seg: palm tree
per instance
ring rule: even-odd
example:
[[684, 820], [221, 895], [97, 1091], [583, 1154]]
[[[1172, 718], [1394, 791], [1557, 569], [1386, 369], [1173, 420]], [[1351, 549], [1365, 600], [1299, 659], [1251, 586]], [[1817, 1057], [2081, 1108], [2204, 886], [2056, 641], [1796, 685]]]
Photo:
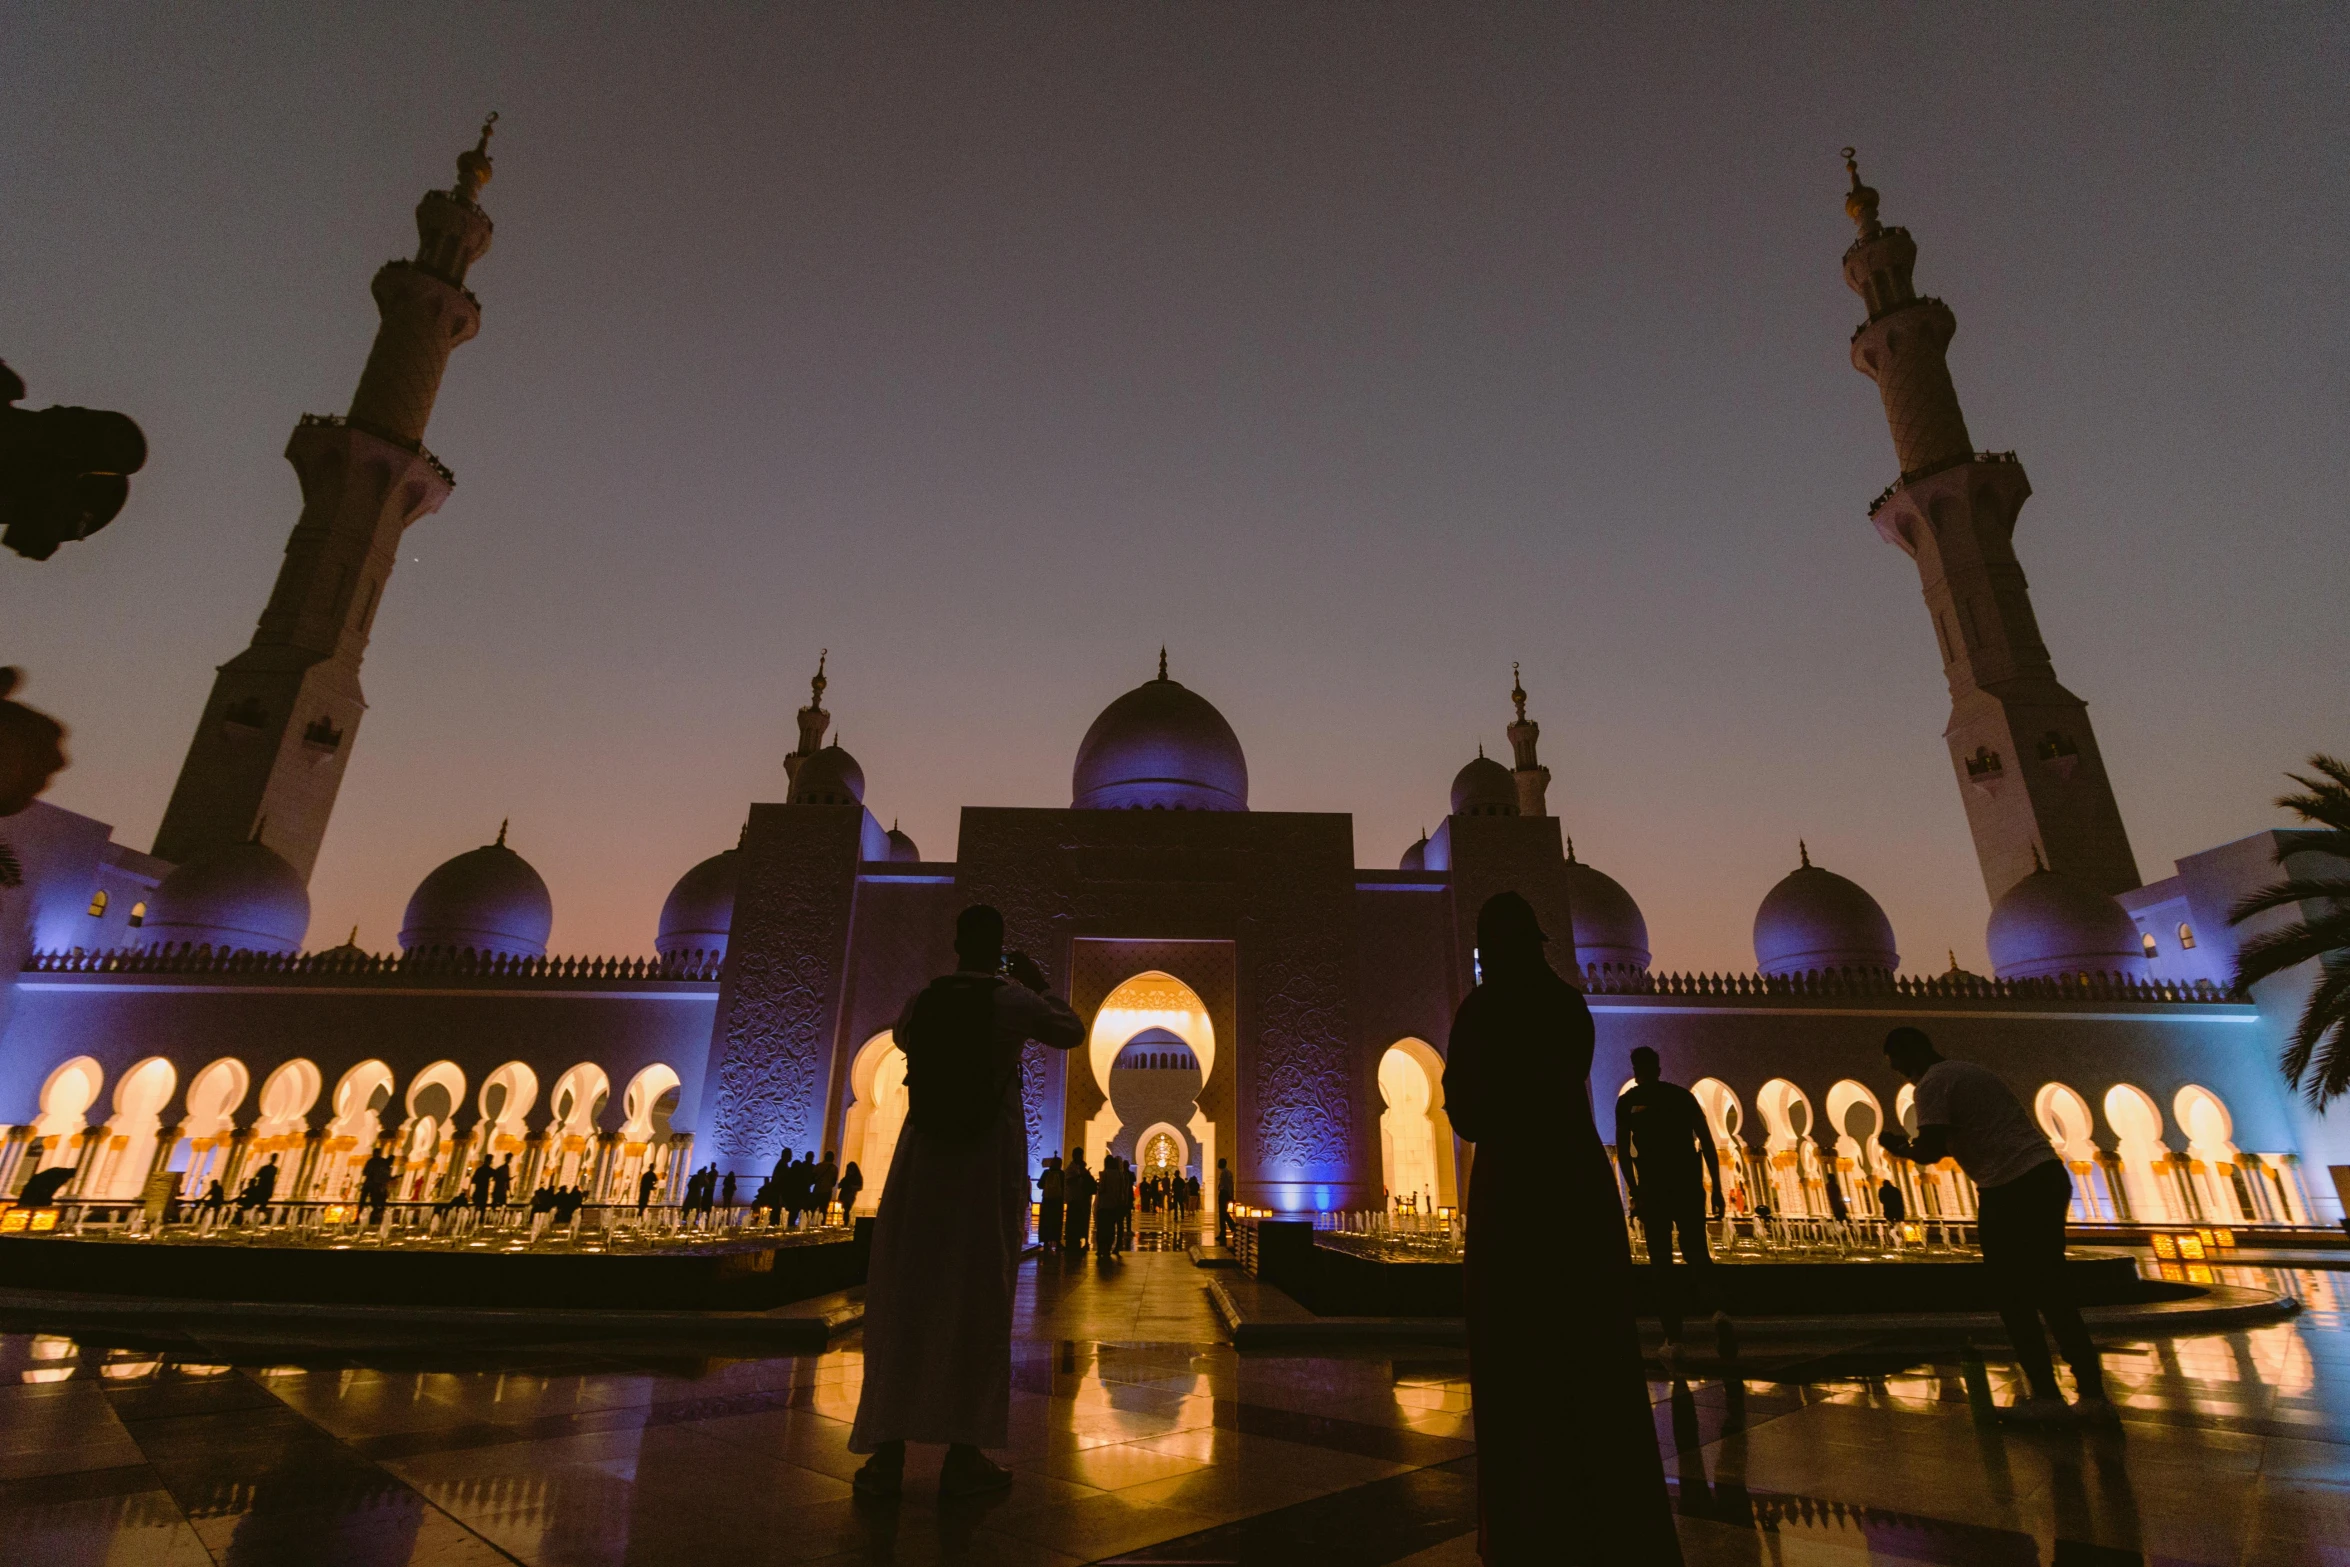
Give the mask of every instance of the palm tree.
[[[2317, 1110], [2350, 1091], [2350, 876], [2338, 874], [2313, 877], [2293, 876], [2245, 896], [2229, 912], [2231, 926], [2271, 909], [2315, 905], [2322, 911], [2245, 942], [2238, 954], [2234, 983], [2240, 993], [2258, 981], [2315, 959], [2321, 970], [2280, 1064], [2285, 1077]], [[2350, 764], [2321, 752], [2307, 761], [2318, 777], [2288, 774], [2305, 792], [2281, 796], [2275, 803], [2321, 830], [2299, 833], [2277, 853], [2280, 866], [2288, 854], [2319, 853], [2350, 863]]]

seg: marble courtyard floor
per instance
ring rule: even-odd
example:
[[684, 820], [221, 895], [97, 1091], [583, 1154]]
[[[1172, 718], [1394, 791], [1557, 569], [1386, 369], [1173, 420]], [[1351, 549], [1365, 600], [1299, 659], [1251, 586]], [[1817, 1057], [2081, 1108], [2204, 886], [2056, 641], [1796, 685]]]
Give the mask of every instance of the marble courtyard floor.
[[[1184, 1256], [1144, 1252], [1110, 1268], [1033, 1260], [1023, 1268], [1009, 1496], [942, 1507], [928, 1485], [937, 1455], [917, 1453], [895, 1508], [852, 1500], [846, 1439], [861, 1370], [853, 1334], [824, 1355], [716, 1362], [565, 1348], [245, 1354], [193, 1341], [116, 1345], [51, 1336], [0, 1337], [0, 1562], [416, 1564], [1082, 1563], [1441, 1564], [1473, 1564], [1474, 1422], [1459, 1354], [1425, 1350], [1237, 1355], [1220, 1337]], [[2126, 1418], [2120, 1433], [1984, 1431], [1971, 1423], [1954, 1352], [1884, 1341], [1749, 1348], [1742, 1380], [1651, 1384], [1691, 1564], [2350, 1564], [2350, 1273], [2241, 1271], [2307, 1301], [2297, 1320], [2252, 1330], [2112, 1346], [2109, 1363]], [[2012, 1371], [1992, 1358], [2004, 1400]]]

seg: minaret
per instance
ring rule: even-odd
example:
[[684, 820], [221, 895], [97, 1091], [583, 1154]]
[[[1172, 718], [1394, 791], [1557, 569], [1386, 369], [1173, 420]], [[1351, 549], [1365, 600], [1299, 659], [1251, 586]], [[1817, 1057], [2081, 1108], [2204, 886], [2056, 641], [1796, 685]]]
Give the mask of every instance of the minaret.
[[830, 716], [823, 706], [823, 696], [828, 684], [825, 672], [828, 649], [820, 650], [819, 668], [811, 680], [811, 703], [797, 711], [798, 745], [784, 760], [788, 784], [795, 782], [802, 763], [823, 747], [825, 734], [830, 724]]
[[1942, 300], [1916, 296], [1911, 281], [1917, 250], [1908, 232], [1878, 222], [1879, 195], [1860, 181], [1852, 148], [1844, 149], [1851, 183], [1845, 206], [1859, 233], [1843, 257], [1844, 278], [1869, 311], [1851, 342], [1852, 363], [1879, 385], [1900, 468], [1900, 476], [1870, 510], [1878, 533], [1916, 559], [1953, 701], [1946, 739], [1988, 892], [1993, 902], [2033, 870], [2035, 845], [2044, 845], [2051, 865], [2114, 895], [2141, 885], [2137, 868], [2083, 701], [2057, 682], [2012, 544], [2013, 527], [2031, 488], [2015, 454], [1974, 452], [1945, 358], [1956, 320]]
[[1549, 769], [1539, 764], [1536, 753], [1539, 725], [1528, 718], [1526, 710], [1527, 694], [1523, 688], [1518, 664], [1513, 661], [1513, 689], [1511, 693], [1517, 716], [1505, 731], [1514, 755], [1513, 777], [1517, 792], [1520, 816], [1541, 817], [1547, 815], [1546, 792], [1551, 775]]
[[414, 259], [389, 261], [372, 280], [380, 326], [347, 416], [303, 415], [285, 450], [303, 491], [303, 507], [250, 647], [221, 667], [154, 843], [157, 857], [181, 863], [215, 847], [241, 842], [266, 815], [273, 847], [307, 879], [315, 863], [365, 707], [358, 676], [370, 629], [407, 525], [440, 507], [454, 479], [421, 443], [449, 354], [480, 329], [479, 301], [464, 286], [466, 271], [490, 246], [493, 225], [476, 200], [493, 169], [487, 150], [492, 113], [475, 148], [459, 157], [455, 187], [426, 194], [415, 211], [420, 244]]

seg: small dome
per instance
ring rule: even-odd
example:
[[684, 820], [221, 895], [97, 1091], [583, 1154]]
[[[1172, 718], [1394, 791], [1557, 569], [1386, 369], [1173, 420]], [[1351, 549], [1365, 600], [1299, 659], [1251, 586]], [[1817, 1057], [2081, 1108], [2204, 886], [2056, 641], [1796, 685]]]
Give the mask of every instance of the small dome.
[[1212, 704], [1166, 675], [1163, 655], [1160, 675], [1120, 696], [1100, 713], [1082, 740], [1073, 769], [1073, 809], [1182, 809], [1212, 811], [1246, 811], [1249, 780], [1244, 754], [1232, 727]]
[[1604, 966], [1647, 970], [1651, 957], [1644, 915], [1628, 892], [1611, 877], [1574, 859], [1571, 843], [1568, 850], [1567, 877], [1577, 961], [1586, 968]]
[[216, 952], [247, 951], [291, 955], [301, 949], [310, 919], [310, 901], [303, 879], [286, 860], [256, 839], [204, 853], [173, 869], [158, 886], [140, 934], [145, 944], [211, 946]]
[[1898, 967], [1899, 957], [1891, 924], [1877, 902], [1855, 882], [1812, 865], [1804, 849], [1801, 866], [1778, 883], [1764, 898], [1755, 917], [1753, 936], [1758, 968], [1768, 976], [1843, 969], [1890, 972]]
[[699, 862], [676, 881], [660, 912], [655, 950], [663, 959], [698, 953], [710, 953], [712, 960], [724, 958], [738, 886], [740, 858], [738, 850], [727, 850]]
[[919, 862], [921, 858], [920, 852], [914, 840], [894, 823], [887, 833], [889, 848], [888, 861], [899, 863], [910, 863]]
[[1427, 869], [1426, 858], [1429, 846], [1429, 841], [1424, 830], [1417, 840], [1405, 850], [1399, 862], [1399, 869], [1406, 871], [1422, 871]]
[[803, 761], [793, 782], [789, 801], [794, 804], [857, 805], [863, 802], [866, 780], [855, 758], [836, 744], [822, 748]]
[[458, 855], [439, 866], [421, 882], [407, 905], [399, 940], [404, 951], [536, 958], [545, 956], [552, 925], [552, 901], [544, 881], [522, 857], [506, 845], [503, 825], [495, 843]]
[[1478, 756], [1459, 771], [1452, 783], [1450, 798], [1452, 814], [1475, 816], [1516, 816], [1519, 812], [1516, 785], [1512, 774], [1498, 762], [1485, 756], [1480, 748]]
[[2015, 885], [1996, 901], [1987, 928], [1987, 942], [1996, 976], [2002, 980], [2088, 973], [2145, 979], [2149, 972], [2138, 927], [2118, 901], [2070, 875], [2041, 867]]

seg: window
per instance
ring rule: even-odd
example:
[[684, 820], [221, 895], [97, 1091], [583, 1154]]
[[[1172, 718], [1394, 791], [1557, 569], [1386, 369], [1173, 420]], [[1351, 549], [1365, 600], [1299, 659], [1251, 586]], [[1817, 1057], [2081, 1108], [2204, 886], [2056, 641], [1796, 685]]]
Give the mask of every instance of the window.
[[1971, 782], [1998, 778], [2003, 772], [2003, 765], [1999, 754], [1981, 745], [1973, 756], [1965, 758], [1965, 768]]
[[106, 913], [110, 902], [108, 893], [102, 889], [94, 893], [87, 911], [91, 918], [102, 918]]
[[134, 928], [142, 926], [144, 921], [147, 907], [143, 901], [135, 903], [128, 917], [128, 925]]
[[2144, 955], [2149, 959], [2153, 959], [2158, 955], [2159, 949], [2156, 937], [2151, 933], [2146, 933], [2141, 936]]
[[2196, 939], [2189, 924], [2182, 922], [2177, 926], [2177, 933], [2182, 949], [2191, 950], [2196, 947]]

